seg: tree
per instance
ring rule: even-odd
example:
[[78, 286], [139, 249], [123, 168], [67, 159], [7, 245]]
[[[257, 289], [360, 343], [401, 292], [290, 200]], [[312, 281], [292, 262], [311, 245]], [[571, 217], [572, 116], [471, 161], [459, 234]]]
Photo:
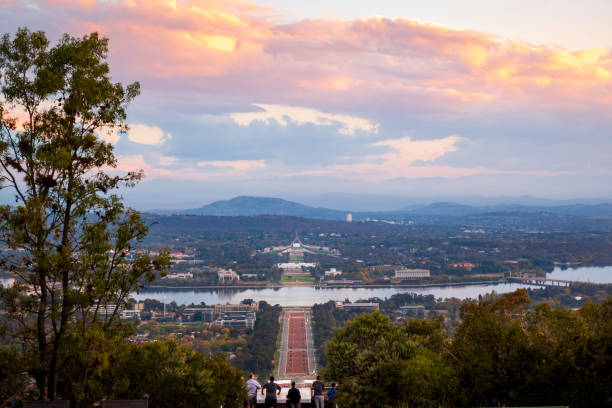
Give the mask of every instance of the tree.
[[361, 315], [342, 329], [336, 331], [333, 338], [326, 344], [327, 366], [324, 377], [341, 382], [338, 397], [338, 405], [386, 407], [390, 406], [427, 407], [449, 406], [455, 382], [454, 370], [437, 351], [444, 336], [438, 323], [423, 323], [419, 325], [412, 324], [399, 327], [392, 324], [388, 317], [379, 312]]
[[160, 341], [142, 344], [122, 344], [109, 362], [96, 378], [96, 382], [102, 385], [106, 396], [116, 399], [137, 399], [148, 397], [151, 408], [176, 407], [241, 407], [246, 398], [243, 378], [240, 371], [230, 366], [223, 355], [213, 356], [193, 351], [187, 346], [179, 346], [175, 341]]
[[4, 267], [18, 276], [21, 280], [3, 294], [11, 318], [20, 320], [22, 329], [19, 334], [32, 361], [30, 369], [36, 380], [42, 399], [55, 399], [59, 374], [62, 369], [69, 334], [77, 329], [83, 331], [92, 323], [110, 331], [117, 318], [119, 309], [142, 280], [151, 281], [168, 266], [167, 252], [153, 258], [146, 252], [137, 248], [137, 242], [148, 232], [145, 222], [137, 212], [124, 206], [116, 189], [133, 186], [142, 178], [142, 171], [118, 175], [114, 169], [117, 163], [112, 146], [99, 138], [106, 132], [126, 132], [126, 107], [139, 93], [138, 82], [125, 86], [111, 81], [107, 63], [108, 41], [94, 33], [78, 39], [65, 34], [53, 48], [44, 33], [19, 29], [13, 39], [6, 33], [0, 42], [0, 83], [3, 100], [0, 104], [0, 187], [13, 191], [14, 203], [0, 207], [0, 239], [12, 253], [2, 260]]
[[13, 346], [2, 346], [0, 349], [0, 406], [5, 406], [7, 401], [12, 397], [21, 393], [25, 387], [25, 377], [23, 374], [23, 355]]
[[455, 357], [456, 369], [459, 376], [461, 395], [465, 400], [460, 405], [471, 405], [512, 404], [523, 394], [529, 370], [534, 360], [534, 353], [530, 349], [525, 331], [526, 313], [530, 300], [525, 289], [521, 289], [498, 298], [486, 299], [480, 302], [466, 301], [462, 304], [460, 313], [463, 322], [456, 331], [452, 345], [452, 352]]

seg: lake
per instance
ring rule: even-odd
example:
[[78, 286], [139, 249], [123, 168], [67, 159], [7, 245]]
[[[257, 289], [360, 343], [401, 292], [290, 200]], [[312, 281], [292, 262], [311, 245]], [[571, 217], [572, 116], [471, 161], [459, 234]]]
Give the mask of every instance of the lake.
[[494, 291], [498, 293], [506, 293], [521, 288], [534, 287], [516, 283], [503, 283], [505, 284], [432, 287], [407, 288], [403, 287], [380, 287], [372, 288], [366, 287], [344, 288], [317, 288], [309, 286], [292, 286], [277, 288], [251, 289], [209, 289], [187, 290], [148, 290], [131, 296], [138, 300], [155, 299], [168, 303], [174, 301], [178, 304], [185, 304], [205, 302], [206, 304], [237, 303], [244, 299], [252, 299], [256, 301], [265, 301], [271, 304], [279, 304], [283, 306], [311, 306], [316, 303], [324, 303], [330, 301], [342, 301], [347, 299], [353, 302], [360, 299], [367, 299], [373, 297], [384, 299], [398, 293], [416, 293], [426, 295], [432, 294], [437, 298], [449, 298], [454, 297], [462, 299], [471, 298], [475, 299], [479, 296]]
[[612, 266], [598, 267], [580, 267], [563, 269], [559, 267], [555, 267], [553, 271], [547, 274], [547, 278], [551, 279], [555, 279], [575, 281], [594, 283], [612, 283]]
[[[179, 304], [199, 303], [203, 301], [207, 304], [228, 303], [236, 303], [248, 298], [258, 301], [264, 300], [271, 304], [279, 304], [283, 306], [310, 306], [316, 303], [324, 303], [330, 300], [337, 301], [349, 300], [353, 302], [360, 299], [367, 299], [373, 297], [384, 299], [398, 293], [406, 293], [431, 294], [438, 298], [449, 298], [454, 297], [462, 299], [473, 298], [494, 291], [498, 293], [504, 293], [531, 286], [515, 283], [506, 283], [502, 284], [409, 288], [401, 287], [378, 287], [374, 288], [366, 287], [344, 288], [318, 288], [306, 286], [292, 286], [277, 288], [249, 289], [202, 289], [194, 290], [178, 289], [150, 290], [139, 293], [134, 293], [133, 297], [138, 300], [149, 298], [155, 299], [169, 303], [173, 301]], [[597, 283], [612, 283], [612, 266], [604, 267], [583, 267], [563, 269], [557, 267], [551, 272], [547, 274], [547, 278]], [[10, 284], [12, 279], [0, 279], [1, 284]]]

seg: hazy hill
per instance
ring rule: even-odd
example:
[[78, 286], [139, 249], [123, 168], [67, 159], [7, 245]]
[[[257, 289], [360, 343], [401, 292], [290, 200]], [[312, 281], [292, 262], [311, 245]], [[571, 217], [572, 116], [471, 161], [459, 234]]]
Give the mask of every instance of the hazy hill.
[[405, 209], [405, 211], [412, 214], [440, 216], [462, 216], [478, 214], [483, 212], [482, 208], [450, 202], [437, 202], [428, 205], [409, 208]]
[[[473, 206], [450, 202], [435, 202], [430, 204], [412, 206], [396, 211], [358, 212], [352, 212], [354, 221], [369, 219], [396, 221], [407, 221], [415, 217], [463, 217], [481, 215], [493, 213], [500, 214], [528, 213], [533, 214], [544, 213], [588, 217], [612, 217], [612, 204], [579, 204], [548, 206], [531, 206], [516, 204], [500, 204], [484, 206]], [[191, 209], [150, 211], [153, 213], [163, 215], [194, 215], [217, 216], [253, 216], [264, 215], [287, 216], [331, 220], [345, 220], [349, 211], [309, 206], [279, 198], [244, 196], [240, 196], [227, 200], [216, 201], [202, 207]]]
[[176, 210], [154, 211], [159, 214], [194, 215], [227, 216], [242, 216], [273, 215], [292, 216], [308, 218], [315, 218], [335, 220], [343, 220], [348, 212], [338, 210], [323, 208], [319, 208], [303, 205], [298, 203], [277, 198], [245, 196], [241, 196], [226, 200], [217, 201], [199, 208], [182, 210]]

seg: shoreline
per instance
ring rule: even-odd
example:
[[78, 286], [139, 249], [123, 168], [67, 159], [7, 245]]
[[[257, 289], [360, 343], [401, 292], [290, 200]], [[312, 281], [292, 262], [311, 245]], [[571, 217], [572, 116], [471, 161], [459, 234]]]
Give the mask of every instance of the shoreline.
[[311, 287], [319, 289], [348, 288], [365, 288], [416, 288], [441, 287], [485, 285], [511, 283], [506, 279], [498, 280], [451, 282], [445, 282], [421, 284], [371, 284], [349, 285], [314, 285], [310, 284], [302, 285], [283, 285], [279, 284], [257, 285], [233, 285], [229, 286], [225, 285], [184, 286], [153, 286], [141, 289], [140, 292], [149, 292], [159, 290], [188, 290], [211, 289], [275, 289], [299, 287]]

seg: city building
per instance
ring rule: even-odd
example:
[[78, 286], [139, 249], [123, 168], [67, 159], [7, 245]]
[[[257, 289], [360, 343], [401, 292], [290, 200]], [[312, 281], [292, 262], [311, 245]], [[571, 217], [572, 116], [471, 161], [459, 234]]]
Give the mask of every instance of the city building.
[[301, 262], [297, 263], [291, 262], [287, 262], [289, 263], [279, 263], [278, 262], [277, 267], [281, 269], [286, 269], [307, 268], [312, 268], [316, 267], [316, 263], [309, 263]]
[[136, 319], [139, 320], [141, 319], [140, 311], [138, 310], [125, 310], [121, 311], [120, 316], [121, 319], [130, 320]]
[[343, 309], [346, 311], [374, 311], [379, 310], [379, 303], [348, 303], [344, 304], [339, 302], [336, 306], [341, 309]]
[[376, 272], [393, 272], [397, 269], [403, 268], [401, 266], [395, 265], [391, 265], [387, 264], [385, 265], [376, 265], [370, 266], [367, 268], [371, 271]]
[[219, 317], [215, 320], [215, 324], [221, 327], [224, 327], [240, 329], [253, 329], [256, 318], [256, 313], [252, 311], [228, 311], [221, 313]]
[[218, 315], [225, 312], [242, 311], [253, 312], [257, 312], [259, 304], [258, 302], [253, 302], [246, 304], [218, 304], [214, 305], [214, 312]]
[[422, 305], [403, 305], [405, 306], [400, 306], [400, 313], [405, 316], [417, 316], [421, 314], [424, 314], [426, 308]]
[[110, 319], [115, 313], [120, 316], [123, 310], [122, 306], [117, 307], [116, 303], [108, 303], [99, 306], [99, 307], [94, 306], [92, 309], [93, 312], [97, 314], [97, 316], [104, 320]]
[[183, 310], [183, 317], [184, 321], [188, 321], [192, 322], [195, 321], [210, 322], [214, 321], [216, 316], [214, 307], [205, 307], [199, 308], [196, 307], [192, 308], [187, 308]]
[[324, 272], [325, 278], [334, 277], [342, 275], [342, 271], [340, 271], [335, 268], [330, 268], [330, 270]]
[[240, 280], [240, 276], [234, 271], [231, 269], [228, 270], [222, 269], [217, 272], [218, 278], [219, 281], [223, 282], [236, 280]]
[[351, 213], [350, 213], [346, 215], [346, 222], [352, 222], [353, 218]]
[[193, 279], [193, 273], [189, 272], [182, 272], [180, 273], [171, 273], [161, 279]]
[[394, 278], [399, 279], [416, 279], [430, 277], [430, 271], [425, 269], [414, 269], [403, 268], [395, 270]]

